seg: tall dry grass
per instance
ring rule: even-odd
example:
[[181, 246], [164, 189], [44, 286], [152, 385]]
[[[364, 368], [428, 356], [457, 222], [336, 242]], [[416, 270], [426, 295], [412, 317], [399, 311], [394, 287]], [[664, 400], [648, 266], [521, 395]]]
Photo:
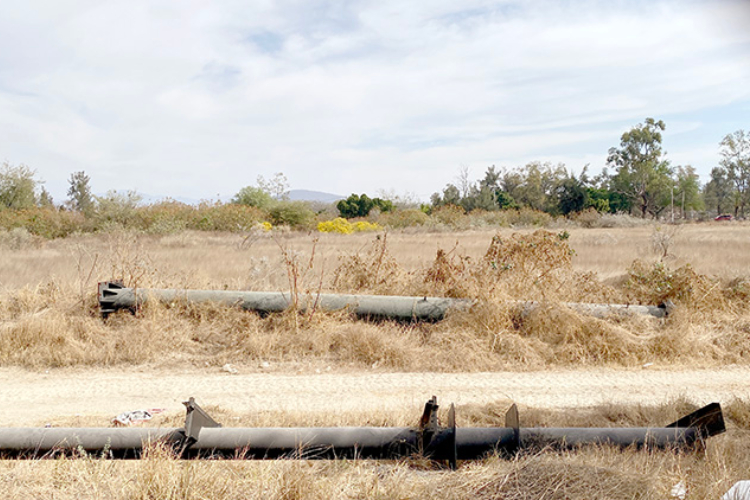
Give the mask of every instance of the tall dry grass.
[[[257, 232], [246, 235], [184, 233], [165, 237], [126, 232], [48, 242], [39, 248], [0, 249], [0, 364], [32, 367], [190, 362], [208, 364], [317, 360], [336, 366], [378, 367], [396, 370], [466, 370], [531, 369], [554, 365], [607, 364], [630, 366], [650, 362], [707, 366], [746, 362], [750, 356], [750, 279], [737, 273], [715, 277], [705, 273], [709, 258], [685, 266], [677, 256], [687, 252], [679, 241], [668, 241], [668, 252], [654, 253], [650, 246], [655, 228], [639, 244], [648, 248], [638, 261], [624, 263], [619, 281], [601, 280], [593, 270], [582, 268], [581, 255], [607, 252], [590, 243], [598, 230], [530, 231], [443, 235], [414, 235], [404, 234], [303, 236]], [[122, 312], [103, 322], [96, 311], [95, 282], [120, 277], [128, 286], [266, 290], [289, 290], [291, 276], [299, 294], [327, 291], [468, 297], [478, 300], [474, 307], [435, 325], [360, 321], [341, 313], [283, 314], [266, 317], [211, 304], [150, 304], [133, 316]], [[562, 305], [564, 301], [645, 303], [656, 304], [668, 298], [677, 304], [676, 312], [666, 320], [615, 317], [599, 319], [578, 314]], [[527, 314], [518, 314], [512, 300], [542, 300], [542, 306]], [[733, 226], [720, 233], [726, 247], [747, 237]], [[617, 234], [637, 237], [644, 228], [636, 227]], [[672, 239], [694, 229], [687, 225]], [[700, 226], [692, 236], [697, 238], [705, 232]]]

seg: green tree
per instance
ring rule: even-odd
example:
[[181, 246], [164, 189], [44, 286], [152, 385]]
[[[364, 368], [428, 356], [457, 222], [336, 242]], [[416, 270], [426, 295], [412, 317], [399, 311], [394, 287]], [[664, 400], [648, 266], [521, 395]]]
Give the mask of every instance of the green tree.
[[699, 177], [696, 173], [694, 166], [677, 166], [673, 200], [673, 204], [680, 209], [681, 218], [686, 219], [686, 210], [693, 210], [697, 211], [704, 210], [704, 202], [701, 196]]
[[460, 206], [461, 202], [461, 195], [459, 189], [454, 184], [450, 183], [443, 189], [442, 195], [439, 193], [434, 193], [430, 199], [433, 207], [437, 208], [441, 206], [450, 205]]
[[583, 208], [594, 208], [597, 212], [604, 213], [611, 212], [612, 210], [610, 204], [610, 191], [605, 188], [596, 188], [590, 186], [586, 188], [587, 193], [585, 207]]
[[666, 129], [663, 121], [647, 117], [644, 124], [639, 124], [621, 136], [620, 148], [609, 149], [608, 164], [614, 167], [616, 172], [612, 179], [612, 188], [626, 197], [633, 205], [639, 209], [643, 218], [649, 214], [656, 216], [669, 205], [672, 186], [671, 171], [668, 161], [663, 158], [662, 139], [661, 132]]
[[370, 198], [365, 194], [360, 195], [352, 194], [348, 198], [339, 201], [336, 206], [341, 216], [345, 218], [366, 217], [375, 207], [382, 212], [389, 212], [393, 210], [393, 203], [389, 200], [385, 200], [378, 198]]
[[274, 201], [273, 197], [261, 187], [250, 186], [246, 186], [239, 191], [231, 200], [232, 203], [250, 206], [259, 208], [263, 210], [269, 210]]
[[728, 179], [734, 184], [735, 192], [735, 216], [739, 215], [744, 218], [744, 211], [750, 197], [750, 135], [743, 130], [739, 130], [731, 134], [726, 135], [720, 144], [720, 154], [722, 158], [720, 163], [726, 170]]
[[703, 193], [705, 203], [707, 206], [716, 207], [717, 216], [725, 213], [727, 207], [733, 200], [734, 187], [732, 182], [728, 177], [726, 169], [719, 167], [714, 167], [711, 172], [710, 181], [704, 186]]
[[558, 185], [568, 175], [562, 164], [554, 166], [548, 163], [533, 162], [526, 165], [520, 172], [520, 183], [508, 193], [520, 204], [528, 206], [533, 209], [553, 213], [557, 210], [557, 200], [555, 196], [555, 192]]
[[105, 227], [112, 224], [127, 227], [132, 224], [138, 206], [142, 200], [142, 197], [132, 190], [122, 193], [115, 190], [110, 190], [103, 196], [99, 197], [95, 197], [96, 202], [95, 217], [99, 227]]
[[3, 207], [16, 210], [27, 209], [36, 206], [37, 201], [36, 191], [41, 182], [35, 179], [36, 172], [24, 164], [13, 166], [4, 161], [0, 174], [0, 208]]
[[50, 193], [42, 186], [38, 198], [38, 203], [37, 201], [38, 206], [46, 208], [54, 208], [54, 202], [52, 197]]
[[90, 178], [82, 171], [72, 173], [69, 180], [69, 188], [67, 192], [69, 205], [72, 209], [88, 215], [92, 213], [94, 208], [94, 200], [91, 192], [90, 183]]
[[497, 206], [501, 210], [512, 210], [520, 208], [518, 204], [512, 196], [506, 192], [499, 189], [495, 194], [495, 199]]
[[571, 213], [582, 211], [587, 206], [589, 193], [582, 180], [575, 177], [572, 173], [569, 176], [561, 181], [558, 185], [556, 191], [558, 209], [563, 215], [567, 215]]
[[309, 225], [313, 219], [315, 215], [305, 202], [301, 201], [277, 201], [271, 207], [269, 211], [271, 222], [275, 225], [286, 225], [292, 227], [304, 227]]

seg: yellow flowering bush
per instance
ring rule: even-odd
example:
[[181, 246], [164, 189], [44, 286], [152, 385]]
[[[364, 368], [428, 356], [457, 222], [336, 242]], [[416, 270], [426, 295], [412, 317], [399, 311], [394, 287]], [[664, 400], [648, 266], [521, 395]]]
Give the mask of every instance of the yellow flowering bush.
[[382, 229], [382, 228], [379, 224], [366, 221], [358, 221], [353, 224], [354, 230], [356, 232], [376, 231]]
[[317, 228], [319, 232], [332, 233], [350, 234], [354, 232], [354, 227], [346, 218], [338, 217], [332, 220], [324, 221], [319, 222]]
[[372, 223], [365, 221], [358, 221], [354, 223], [349, 222], [346, 218], [339, 217], [332, 220], [324, 221], [319, 222], [317, 228], [319, 232], [349, 234], [356, 232], [373, 231], [383, 229], [378, 223]]

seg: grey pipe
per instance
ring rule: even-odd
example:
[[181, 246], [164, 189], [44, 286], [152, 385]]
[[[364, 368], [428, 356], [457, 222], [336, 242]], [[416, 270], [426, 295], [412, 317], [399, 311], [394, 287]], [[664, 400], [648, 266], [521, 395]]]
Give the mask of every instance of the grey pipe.
[[[370, 459], [394, 459], [419, 454], [419, 430], [413, 428], [335, 427], [331, 428], [205, 428], [200, 431], [200, 437], [186, 449], [186, 456], [194, 457], [209, 456], [239, 457], [247, 459], [275, 459], [285, 457], [311, 459], [349, 458]], [[145, 446], [158, 441], [180, 443], [184, 437], [184, 428], [145, 429], [124, 428], [0, 428], [0, 455], [20, 456], [29, 458], [45, 456], [53, 452], [84, 452], [96, 454], [110, 454], [118, 458], [134, 458], [139, 456]], [[693, 428], [520, 428], [520, 448], [542, 448], [547, 446], [571, 448], [588, 444], [609, 444], [617, 446], [682, 447], [694, 444], [700, 433]], [[456, 451], [458, 460], [475, 460], [494, 452], [511, 452], [515, 450], [514, 430], [509, 428], [456, 428]], [[447, 441], [450, 431], [442, 429], [433, 434], [429, 459], [448, 460], [450, 453], [443, 444]]]
[[[165, 303], [184, 302], [193, 303], [214, 302], [262, 313], [282, 312], [294, 304], [293, 296], [286, 292], [269, 292], [204, 290], [140, 289], [126, 288], [115, 282], [101, 282], [98, 289], [98, 295], [101, 313], [105, 316], [119, 309], [133, 310], [148, 300], [155, 299]], [[347, 294], [299, 294], [297, 308], [302, 312], [317, 309], [332, 311], [349, 310], [360, 317], [382, 317], [401, 320], [440, 321], [450, 310], [466, 310], [475, 302], [469, 299], [427, 297], [355, 295]], [[609, 304], [564, 303], [569, 307], [581, 313], [599, 317], [638, 314], [664, 318], [671, 310], [666, 306], [648, 306]], [[540, 306], [538, 302], [528, 301], [516, 301], [523, 316]]]
[[138, 458], [147, 444], [159, 441], [168, 443], [186, 458], [223, 456], [247, 459], [272, 459], [281, 458], [322, 459], [345, 458], [393, 459], [414, 456], [447, 461], [454, 467], [457, 460], [474, 460], [496, 452], [507, 456], [519, 449], [550, 446], [571, 448], [587, 444], [609, 444], [618, 446], [681, 447], [691, 446], [701, 439], [724, 432], [724, 424], [720, 406], [714, 402], [664, 428], [518, 428], [518, 411], [513, 405], [506, 416], [506, 424], [513, 427], [491, 428], [456, 428], [454, 407], [450, 409], [448, 427], [440, 427], [437, 422], [437, 403], [435, 397], [428, 402], [418, 427], [242, 428], [222, 428], [191, 399], [186, 404], [187, 414], [184, 428], [0, 428], [0, 457], [37, 458], [61, 453], [74, 454], [82, 451], [119, 458]]

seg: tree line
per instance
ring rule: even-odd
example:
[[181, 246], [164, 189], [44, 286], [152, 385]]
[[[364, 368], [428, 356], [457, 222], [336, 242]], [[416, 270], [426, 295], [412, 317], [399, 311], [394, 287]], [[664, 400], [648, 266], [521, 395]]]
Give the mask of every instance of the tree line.
[[[692, 212], [714, 211], [719, 214], [730, 212], [736, 217], [745, 218], [745, 210], [750, 201], [750, 135], [742, 129], [726, 135], [719, 144], [719, 163], [712, 169], [709, 181], [702, 187], [694, 167], [687, 165], [673, 165], [666, 159], [662, 144], [662, 133], [666, 127], [663, 121], [649, 118], [622, 134], [619, 145], [609, 150], [606, 167], [598, 175], [590, 176], [587, 165], [578, 176], [562, 164], [534, 162], [514, 169], [489, 167], [479, 181], [472, 181], [466, 168], [461, 169], [457, 180], [431, 196], [431, 204], [419, 207], [426, 213], [444, 206], [455, 206], [468, 213], [475, 210], [494, 211], [527, 208], [557, 216], [592, 210], [602, 213], [627, 213], [645, 218], [663, 218], [667, 212], [683, 218]], [[77, 213], [88, 219], [121, 220], [136, 209], [142, 199], [134, 192], [121, 193], [112, 190], [103, 196], [92, 195], [89, 176], [83, 171], [71, 173], [66, 202], [56, 206], [34, 171], [26, 165], [13, 166], [5, 162], [0, 169], [0, 210], [27, 210], [33, 208], [53, 208]], [[288, 200], [289, 184], [283, 173], [277, 173], [269, 180], [259, 176], [256, 185], [241, 188], [228, 205], [254, 208], [253, 218], [264, 217], [276, 224], [303, 227], [326, 209]], [[334, 205], [342, 218], [367, 217], [374, 208], [383, 213], [397, 211], [399, 207], [391, 200], [353, 194]]]
[[489, 211], [527, 207], [554, 215], [567, 215], [589, 209], [612, 213], [624, 212], [643, 217], [663, 218], [667, 209], [683, 219], [691, 212], [715, 211], [719, 214], [730, 212], [737, 217], [744, 217], [746, 207], [750, 201], [750, 134], [740, 130], [725, 136], [719, 145], [720, 164], [712, 169], [710, 180], [702, 187], [695, 169], [690, 165], [672, 165], [665, 157], [662, 144], [662, 133], [666, 127], [663, 121], [647, 118], [644, 122], [635, 126], [621, 136], [620, 145], [608, 151], [607, 164], [600, 174], [591, 176], [586, 165], [579, 176], [561, 164], [533, 162], [515, 169], [489, 167], [482, 178], [474, 182], [470, 180], [467, 169], [462, 169], [456, 183], [450, 183], [440, 192], [432, 194], [431, 206], [456, 205], [468, 212], [477, 209]]

